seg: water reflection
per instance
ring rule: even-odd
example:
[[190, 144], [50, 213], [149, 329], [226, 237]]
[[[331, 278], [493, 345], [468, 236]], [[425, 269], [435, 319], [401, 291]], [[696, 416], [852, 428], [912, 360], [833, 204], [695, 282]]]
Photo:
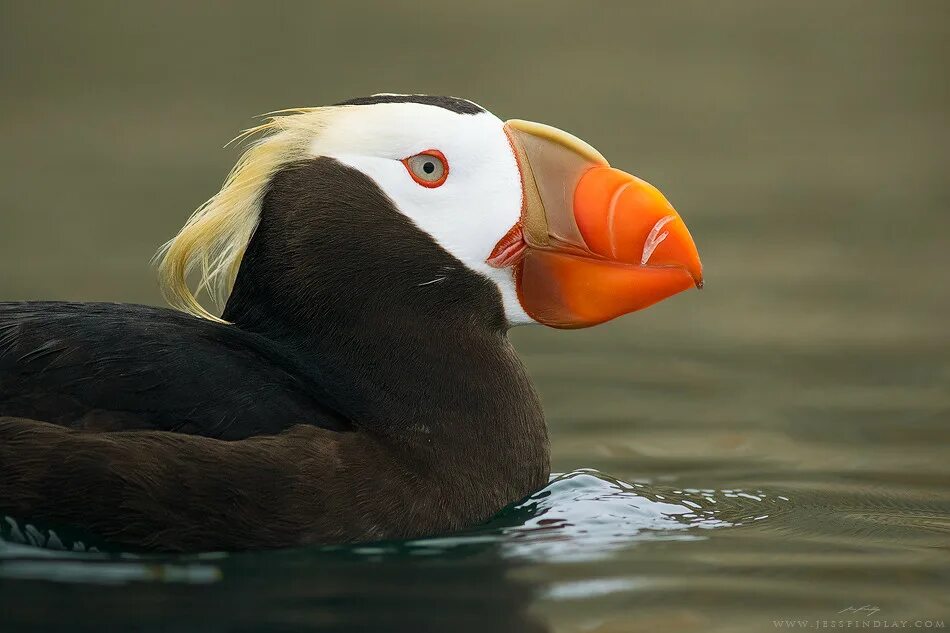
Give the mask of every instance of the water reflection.
[[[306, 622], [308, 626], [332, 628], [344, 621], [349, 628], [371, 628], [385, 622], [388, 630], [447, 630], [544, 631], [544, 626], [528, 609], [539, 598], [571, 600], [633, 590], [641, 581], [629, 578], [600, 578], [539, 585], [518, 575], [530, 563], [572, 563], [605, 559], [618, 549], [639, 541], [702, 539], [704, 531], [732, 526], [762, 516], [771, 499], [759, 494], [669, 489], [646, 484], [624, 482], [587, 468], [554, 476], [546, 488], [505, 510], [487, 524], [458, 535], [409, 541], [255, 553], [166, 556], [108, 551], [108, 544], [86, 545], [95, 538], [5, 518], [4, 541], [0, 541], [0, 584], [17, 583], [17, 604], [3, 606], [12, 617], [34, 622], [45, 618], [39, 605], [67, 585], [83, 596], [83, 609], [105, 608], [111, 591], [121, 591], [122, 600], [152, 608], [158, 599], [187, 603], [175, 611], [185, 621], [213, 613], [220, 628], [234, 623], [283, 624]], [[134, 619], [134, 609], [112, 609], [114, 617]], [[221, 599], [233, 606], [222, 621]], [[205, 598], [196, 602], [192, 591], [198, 587]], [[361, 607], [367, 600], [375, 603], [371, 612]], [[268, 603], [268, 610], [254, 610], [262, 602]], [[36, 547], [45, 542], [59, 551]]]
[[[68, 600], [74, 613], [92, 618], [103, 609], [121, 625], [139, 627], [143, 614], [155, 619], [154, 630], [212, 620], [218, 629], [305, 626], [317, 630], [376, 630], [545, 631], [546, 622], [572, 622], [568, 628], [582, 628], [568, 605], [584, 604], [581, 612], [607, 614], [621, 627], [640, 619], [659, 622], [678, 617], [697, 623], [712, 604], [742, 606], [747, 617], [764, 617], [779, 605], [800, 612], [835, 609], [854, 599], [855, 581], [867, 599], [896, 610], [899, 605], [883, 584], [872, 587], [847, 575], [838, 575], [832, 591], [829, 564], [857, 566], [875, 574], [897, 573], [919, 585], [933, 582], [942, 572], [939, 561], [923, 553], [946, 535], [946, 499], [903, 499], [883, 490], [849, 488], [808, 490], [799, 485], [776, 490], [684, 489], [657, 483], [623, 481], [588, 468], [554, 476], [548, 486], [481, 526], [457, 535], [409, 541], [233, 554], [216, 553], [182, 556], [113, 552], [89, 535], [7, 520], [0, 548], [0, 607], [12, 623], [58, 623], [59, 614], [44, 607], [52, 600]], [[655, 597], [669, 591], [670, 573], [676, 580], [676, 594], [693, 601], [686, 613]], [[933, 603], [924, 592], [906, 612], [934, 614]], [[747, 604], [750, 590], [767, 596], [758, 612]], [[64, 548], [56, 552], [29, 544], [46, 540]], [[82, 541], [85, 552], [69, 551]]]

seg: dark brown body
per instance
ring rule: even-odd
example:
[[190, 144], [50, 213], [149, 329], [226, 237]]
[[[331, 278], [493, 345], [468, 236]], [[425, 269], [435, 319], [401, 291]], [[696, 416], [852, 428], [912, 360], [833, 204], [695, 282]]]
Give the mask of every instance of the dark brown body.
[[277, 436], [261, 436], [239, 441], [226, 441], [159, 431], [100, 433], [80, 432], [30, 420], [0, 417], [0, 506], [4, 513], [82, 528], [114, 543], [150, 549], [186, 551], [217, 549], [233, 550], [278, 547], [312, 543], [339, 543], [408, 538], [449, 532], [484, 521], [514, 499], [543, 484], [546, 472], [525, 473], [524, 481], [490, 481], [496, 474], [493, 469], [466, 470], [456, 463], [449, 469], [427, 469], [435, 456], [402, 452], [358, 434], [340, 434], [307, 425], [298, 425]]
[[[287, 169], [275, 176], [224, 315], [233, 325], [216, 324], [155, 308], [98, 304], [0, 304], [0, 417], [0, 466], [0, 513], [83, 528], [119, 544], [166, 550], [238, 549], [414, 537], [448, 532], [483, 521], [546, 483], [549, 469], [546, 429], [538, 398], [505, 333], [507, 327], [497, 287], [460, 263], [401, 215], [371, 180], [329, 159], [314, 159]], [[445, 282], [420, 286], [435, 271]]]

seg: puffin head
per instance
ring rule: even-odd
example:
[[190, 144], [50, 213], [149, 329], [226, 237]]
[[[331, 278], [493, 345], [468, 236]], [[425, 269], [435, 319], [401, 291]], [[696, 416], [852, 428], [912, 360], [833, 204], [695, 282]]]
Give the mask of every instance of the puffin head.
[[[244, 134], [258, 137], [245, 152], [218, 193], [198, 209], [179, 234], [164, 247], [160, 273], [167, 299], [176, 307], [211, 320], [229, 320], [252, 293], [285, 302], [289, 284], [304, 288], [316, 278], [331, 279], [329, 296], [300, 289], [294, 300], [298, 311], [351, 289], [365, 311], [412, 294], [427, 297], [426, 309], [458, 307], [472, 293], [497, 303], [505, 325], [537, 323], [560, 328], [586, 327], [641, 309], [688, 288], [702, 286], [702, 268], [695, 245], [681, 218], [656, 187], [611, 166], [601, 154], [585, 142], [557, 128], [521, 120], [503, 121], [471, 101], [452, 97], [380, 94], [326, 107], [284, 111]], [[203, 308], [185, 280], [194, 273], [199, 277], [198, 289], [222, 300], [234, 291], [222, 319]], [[363, 286], [356, 280], [370, 277], [376, 284]]]

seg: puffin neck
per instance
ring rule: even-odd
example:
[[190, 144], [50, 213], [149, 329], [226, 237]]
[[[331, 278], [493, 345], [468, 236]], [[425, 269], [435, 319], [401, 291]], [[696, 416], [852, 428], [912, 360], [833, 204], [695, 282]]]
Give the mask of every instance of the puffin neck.
[[[467, 268], [399, 212], [381, 190], [364, 174], [325, 157], [294, 164], [276, 175], [263, 201], [260, 222], [245, 254], [223, 317], [239, 328], [266, 337], [284, 350], [307, 380], [331, 395], [333, 406], [359, 429], [393, 444], [409, 444], [414, 450], [453, 451], [449, 461], [460, 459], [485, 460], [485, 451], [495, 451], [498, 460], [514, 453], [547, 469], [547, 439], [541, 406], [525, 370], [508, 341], [500, 292], [490, 280]], [[420, 285], [419, 280], [431, 279], [434, 270], [444, 279], [438, 283]]]

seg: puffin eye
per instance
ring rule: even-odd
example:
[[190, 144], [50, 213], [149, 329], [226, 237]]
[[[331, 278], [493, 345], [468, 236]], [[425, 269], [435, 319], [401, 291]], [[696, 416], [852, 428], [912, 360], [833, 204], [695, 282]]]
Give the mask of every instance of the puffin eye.
[[438, 187], [444, 183], [449, 173], [449, 166], [443, 154], [437, 150], [428, 150], [401, 160], [412, 177], [419, 185], [431, 188]]

